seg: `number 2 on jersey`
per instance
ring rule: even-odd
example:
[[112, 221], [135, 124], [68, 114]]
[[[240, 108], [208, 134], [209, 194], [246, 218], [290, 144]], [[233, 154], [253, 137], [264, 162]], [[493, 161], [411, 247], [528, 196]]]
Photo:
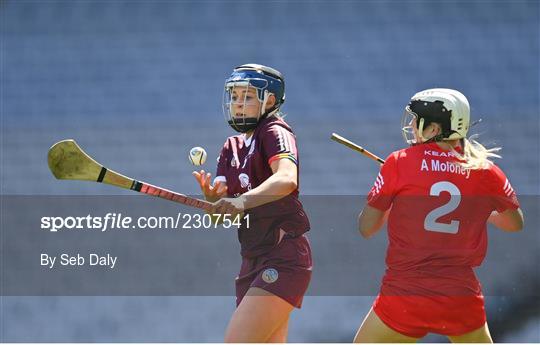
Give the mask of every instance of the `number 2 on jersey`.
[[441, 181], [432, 185], [430, 191], [430, 196], [439, 196], [442, 192], [446, 192], [450, 193], [450, 200], [445, 204], [429, 212], [424, 221], [424, 227], [427, 231], [442, 232], [442, 233], [457, 234], [459, 227], [459, 220], [452, 220], [449, 224], [437, 222], [437, 219], [452, 212], [458, 207], [461, 200], [461, 193], [457, 186], [447, 181]]

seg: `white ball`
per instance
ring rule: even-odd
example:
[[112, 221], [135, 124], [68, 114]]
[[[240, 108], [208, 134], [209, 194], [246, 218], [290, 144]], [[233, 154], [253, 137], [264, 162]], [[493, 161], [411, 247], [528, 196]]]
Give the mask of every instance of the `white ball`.
[[207, 154], [205, 150], [201, 147], [195, 147], [190, 150], [189, 155], [189, 159], [192, 164], [196, 166], [199, 166], [205, 163], [207, 156]]

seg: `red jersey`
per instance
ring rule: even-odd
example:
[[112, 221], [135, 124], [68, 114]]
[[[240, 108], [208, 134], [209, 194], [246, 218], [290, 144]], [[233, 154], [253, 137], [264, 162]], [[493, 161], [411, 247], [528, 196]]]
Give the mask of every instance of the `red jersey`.
[[[284, 158], [289, 159], [299, 166], [299, 160], [295, 137], [290, 126], [280, 118], [272, 116], [261, 120], [250, 139], [243, 134], [229, 137], [223, 147], [218, 160], [216, 179], [227, 183], [229, 197], [237, 197], [261, 184], [273, 174], [270, 165], [275, 160]], [[279, 200], [251, 209], [245, 213], [250, 215], [249, 229], [245, 223], [239, 228], [238, 235], [241, 246], [241, 255], [247, 257], [252, 257], [267, 252], [275, 246], [279, 240], [280, 229], [294, 237], [298, 236], [309, 230], [309, 221], [298, 198], [299, 192], [298, 188], [287, 196]]]
[[[401, 280], [415, 276], [420, 272], [444, 276], [452, 276], [452, 272], [461, 272], [453, 276], [468, 282], [477, 281], [471, 268], [481, 264], [485, 256], [487, 248], [487, 220], [493, 210], [500, 212], [510, 208], [515, 209], [519, 207], [516, 195], [504, 173], [495, 164], [489, 164], [487, 168], [474, 170], [463, 168], [453, 153], [442, 149], [434, 142], [410, 147], [390, 154], [382, 168], [368, 196], [368, 205], [384, 211], [391, 207], [388, 220], [388, 227], [389, 246], [387, 251], [386, 262], [388, 268], [386, 282], [390, 282], [394, 278]], [[480, 285], [476, 287], [470, 286], [477, 294]], [[437, 288], [437, 284], [433, 282], [433, 288]]]

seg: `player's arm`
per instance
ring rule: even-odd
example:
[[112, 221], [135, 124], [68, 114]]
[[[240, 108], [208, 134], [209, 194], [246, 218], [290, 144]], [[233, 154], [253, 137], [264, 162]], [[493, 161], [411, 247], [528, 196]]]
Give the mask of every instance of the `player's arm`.
[[365, 238], [370, 238], [382, 228], [388, 217], [395, 192], [397, 170], [396, 155], [390, 154], [385, 161], [367, 197], [367, 203], [364, 208], [360, 213], [358, 217], [358, 229], [361, 235]]
[[489, 169], [491, 180], [488, 180], [492, 189], [494, 210], [487, 221], [503, 231], [512, 232], [516, 232], [522, 230], [524, 222], [524, 217], [518, 201], [517, 195], [510, 182], [504, 173], [500, 168], [493, 164]]
[[360, 213], [358, 217], [358, 227], [359, 231], [364, 238], [370, 238], [380, 230], [386, 221], [390, 210], [382, 211], [367, 204]]
[[282, 158], [274, 161], [270, 164], [273, 174], [265, 181], [255, 188], [236, 198], [223, 198], [214, 203], [214, 207], [212, 213], [228, 214], [237, 215], [248, 209], [252, 208], [278, 200], [289, 194], [297, 188], [297, 167], [295, 162], [286, 158]]
[[247, 192], [242, 195], [245, 209], [249, 209], [278, 200], [288, 195], [296, 189], [298, 184], [297, 175], [297, 165], [292, 160], [285, 158], [273, 160], [270, 164], [273, 174], [265, 181], [255, 188]]
[[500, 213], [496, 211], [492, 212], [488, 219], [488, 223], [492, 224], [498, 228], [504, 231], [511, 232], [515, 232], [519, 231], [523, 229], [524, 221], [523, 213], [521, 209], [517, 208], [518, 209], [508, 209]]

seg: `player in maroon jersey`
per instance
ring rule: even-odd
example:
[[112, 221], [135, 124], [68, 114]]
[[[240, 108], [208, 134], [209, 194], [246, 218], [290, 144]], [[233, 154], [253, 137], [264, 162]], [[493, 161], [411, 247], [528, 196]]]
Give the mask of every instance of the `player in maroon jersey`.
[[387, 269], [381, 285], [380, 293], [356, 334], [355, 342], [414, 342], [431, 332], [446, 335], [453, 342], [492, 342], [487, 324], [481, 287], [473, 271], [484, 259], [487, 248], [487, 222], [509, 232], [522, 230], [523, 216], [515, 193], [504, 173], [489, 160], [497, 149], [487, 149], [477, 142], [465, 138], [469, 128], [470, 108], [466, 97], [458, 91], [449, 89], [430, 89], [415, 94], [405, 110], [403, 131], [406, 141], [413, 146], [392, 153], [387, 158], [368, 196], [367, 204], [359, 216], [359, 230], [364, 237], [371, 237], [381, 228], [387, 218], [389, 243], [386, 259]]
[[213, 213], [237, 215], [242, 213], [249, 214], [249, 224], [244, 220], [238, 231], [241, 248], [242, 264], [236, 282], [237, 308], [230, 321], [225, 336], [225, 342], [286, 342], [289, 316], [294, 307], [300, 308], [303, 297], [310, 281], [312, 263], [309, 243], [304, 233], [309, 230], [309, 221], [298, 198], [298, 181], [299, 161], [295, 137], [290, 126], [281, 118], [280, 107], [285, 100], [284, 79], [280, 72], [270, 67], [254, 64], [246, 64], [236, 68], [225, 83], [224, 112], [230, 126], [241, 134], [227, 138], [219, 157], [216, 176], [212, 184], [210, 175], [202, 170], [194, 174], [207, 200], [214, 202]]

